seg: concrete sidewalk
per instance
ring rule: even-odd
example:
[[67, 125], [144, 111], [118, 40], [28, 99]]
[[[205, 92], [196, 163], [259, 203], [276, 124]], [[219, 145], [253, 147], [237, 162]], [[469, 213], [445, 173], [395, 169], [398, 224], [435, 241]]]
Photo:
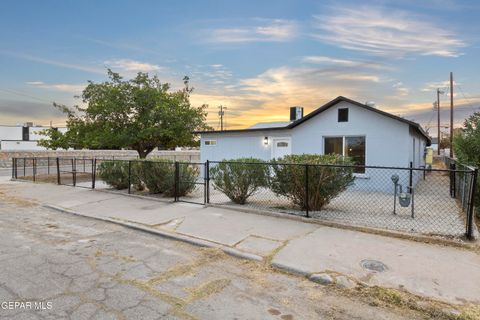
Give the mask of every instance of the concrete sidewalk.
[[[469, 250], [422, 243], [353, 231], [327, 227], [298, 221], [185, 203], [169, 203], [131, 197], [124, 195], [56, 185], [5, 181], [0, 181], [0, 192], [6, 196], [25, 198], [81, 215], [113, 221], [170, 235], [178, 236], [182, 240], [205, 245], [219, 246], [225, 250], [232, 250], [238, 253], [244, 253], [246, 257], [262, 257], [275, 267], [308, 276], [320, 274], [317, 280], [324, 282], [332, 281], [345, 287], [354, 286], [357, 282], [399, 289], [451, 303], [480, 303], [480, 255]], [[382, 262], [385, 266], [385, 272], [371, 271], [361, 265], [371, 260]]]

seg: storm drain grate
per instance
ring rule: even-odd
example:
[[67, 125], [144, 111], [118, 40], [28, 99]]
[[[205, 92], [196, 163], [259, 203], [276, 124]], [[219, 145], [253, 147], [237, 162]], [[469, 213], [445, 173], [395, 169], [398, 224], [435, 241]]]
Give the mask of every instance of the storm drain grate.
[[382, 272], [386, 271], [388, 269], [386, 265], [383, 263], [379, 261], [375, 260], [362, 260], [360, 264], [361, 264], [362, 268], [369, 270], [369, 271]]

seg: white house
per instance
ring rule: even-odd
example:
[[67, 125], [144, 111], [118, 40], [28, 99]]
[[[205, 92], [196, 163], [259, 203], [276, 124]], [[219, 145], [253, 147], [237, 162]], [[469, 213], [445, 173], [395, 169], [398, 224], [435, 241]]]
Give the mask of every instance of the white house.
[[[26, 123], [23, 125], [0, 125], [0, 150], [12, 150], [18, 151], [41, 150], [45, 150], [47, 149], [37, 144], [40, 139], [46, 139], [47, 137], [39, 133], [43, 130], [49, 128], [42, 126], [36, 126], [31, 123]], [[56, 128], [62, 133], [66, 132], [67, 128]]]
[[[380, 110], [372, 106], [340, 96], [303, 117], [296, 107], [291, 109], [291, 121], [286, 123], [258, 124], [250, 128], [238, 130], [213, 131], [201, 132], [201, 161], [218, 161], [243, 157], [252, 157], [267, 160], [281, 157], [288, 154], [322, 154], [335, 153], [351, 157], [359, 165], [376, 166], [409, 167], [411, 161], [414, 167], [425, 166], [425, 149], [430, 143], [430, 138], [419, 124]], [[368, 176], [368, 172], [360, 169], [356, 176]]]

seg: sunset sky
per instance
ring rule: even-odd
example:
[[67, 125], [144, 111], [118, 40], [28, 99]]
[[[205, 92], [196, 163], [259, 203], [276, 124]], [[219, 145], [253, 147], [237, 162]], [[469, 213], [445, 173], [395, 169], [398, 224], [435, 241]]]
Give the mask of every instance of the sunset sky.
[[[63, 125], [64, 117], [52, 108], [52, 101], [69, 105], [80, 103], [75, 97], [85, 87], [87, 80], [104, 81], [107, 67], [129, 78], [139, 71], [158, 75], [162, 81], [171, 83], [174, 88], [181, 88], [183, 76], [188, 75], [195, 90], [191, 100], [194, 105], [209, 104], [209, 124], [218, 128], [217, 105], [227, 106], [226, 124], [229, 129], [247, 127], [257, 122], [288, 120], [288, 107], [297, 105], [305, 107], [306, 113], [340, 95], [362, 102], [375, 101], [379, 108], [421, 123], [435, 135], [436, 120], [432, 105], [437, 87], [446, 88], [450, 70], [454, 72], [455, 81], [456, 123], [460, 124], [467, 115], [480, 110], [480, 3], [475, 1], [428, 0], [424, 1], [365, 1], [142, 1], [5, 1], [0, 3], [0, 124], [13, 124], [31, 121], [41, 124]], [[442, 98], [442, 123], [447, 124], [449, 97], [445, 94]]]

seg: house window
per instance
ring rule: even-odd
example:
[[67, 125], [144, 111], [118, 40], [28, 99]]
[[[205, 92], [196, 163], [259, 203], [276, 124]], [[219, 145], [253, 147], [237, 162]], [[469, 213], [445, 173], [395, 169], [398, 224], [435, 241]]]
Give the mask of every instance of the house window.
[[205, 140], [204, 143], [205, 146], [216, 146], [217, 142], [216, 140]]
[[[365, 166], [365, 155], [366, 151], [365, 144], [365, 136], [348, 136], [346, 137], [324, 137], [324, 154], [335, 154], [350, 158], [355, 165]], [[356, 173], [365, 173], [365, 168], [355, 168], [354, 171]]]
[[330, 138], [325, 138], [325, 148], [324, 153], [327, 154], [336, 154], [344, 156], [343, 155], [343, 137], [328, 137]]
[[278, 142], [276, 146], [282, 148], [288, 147], [288, 142]]
[[341, 108], [339, 109], [338, 110], [338, 122], [348, 122], [348, 118], [349, 112], [348, 108]]
[[[344, 156], [351, 158], [351, 159], [355, 165], [365, 166], [365, 137], [345, 137], [345, 152]], [[357, 173], [365, 173], [365, 168], [356, 168], [355, 171]]]

